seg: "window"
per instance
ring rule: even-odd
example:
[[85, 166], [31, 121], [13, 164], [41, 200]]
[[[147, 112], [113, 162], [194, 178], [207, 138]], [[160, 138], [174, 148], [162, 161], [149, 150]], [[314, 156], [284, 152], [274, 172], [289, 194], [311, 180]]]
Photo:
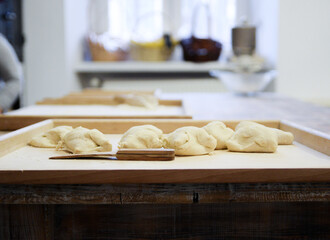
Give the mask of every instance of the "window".
[[[231, 28], [235, 25], [236, 17], [236, 0], [211, 0], [207, 1], [193, 0], [181, 0], [182, 8], [181, 14], [182, 14], [181, 28], [184, 33], [185, 37], [189, 36], [191, 33], [195, 33], [197, 37], [211, 37], [219, 41], [223, 44], [225, 53], [226, 52], [230, 51], [231, 45]], [[205, 7], [201, 8], [201, 3], [209, 5], [209, 24], [208, 21], [207, 11]], [[193, 24], [195, 20], [195, 27]]]
[[[224, 54], [230, 51], [231, 47], [230, 29], [235, 25], [236, 15], [236, 4], [237, 0], [210, 0], [206, 1], [198, 0], [92, 0], [90, 3], [90, 30], [98, 33], [107, 32], [112, 37], [128, 41], [132, 38], [142, 41], [151, 41], [161, 36], [163, 32], [170, 30], [173, 35], [179, 39], [189, 37], [192, 33], [199, 37], [211, 37], [223, 43], [224, 47]], [[209, 13], [207, 13], [206, 8], [200, 8], [201, 4], [209, 5]], [[208, 24], [208, 14], [210, 21]], [[193, 22], [196, 23], [193, 28]]]

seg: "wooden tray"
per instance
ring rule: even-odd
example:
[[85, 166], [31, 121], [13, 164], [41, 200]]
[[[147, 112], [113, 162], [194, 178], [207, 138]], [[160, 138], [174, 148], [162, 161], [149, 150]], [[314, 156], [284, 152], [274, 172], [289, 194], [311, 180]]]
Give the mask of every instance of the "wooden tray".
[[[114, 96], [89, 96], [74, 95], [70, 96], [66, 96], [61, 98], [46, 98], [41, 101], [38, 101], [37, 104], [42, 105], [49, 105], [53, 104], [58, 105], [67, 105], [65, 104], [74, 105], [96, 105], [94, 104], [103, 105], [119, 105], [117, 104], [119, 103], [114, 100]], [[159, 101], [159, 105], [170, 106], [182, 106], [183, 104], [182, 100], [166, 100], [160, 99]]]
[[144, 94], [155, 95], [156, 93], [155, 89], [154, 91], [150, 90], [151, 91], [130, 90], [107, 90], [103, 89], [87, 88], [77, 92], [72, 92], [65, 96], [111, 96], [123, 94]]
[[[279, 146], [277, 152], [272, 154], [262, 153], [237, 153], [220, 150], [211, 155], [184, 157], [176, 157], [174, 161], [164, 162], [127, 161], [87, 160], [48, 160], [50, 156], [63, 154], [63, 152], [52, 149], [44, 149], [27, 146], [31, 138], [59, 125], [82, 126], [89, 128], [96, 128], [108, 135], [116, 148], [116, 143], [124, 132], [132, 126], [147, 124], [152, 124], [160, 128], [166, 133], [170, 132], [181, 126], [204, 126], [209, 121], [181, 120], [90, 120], [85, 119], [75, 120], [59, 119], [55, 120], [47, 120], [16, 131], [0, 137], [0, 183], [23, 184], [92, 184], [115, 183], [234, 183], [245, 182], [249, 183], [258, 182], [311, 182], [330, 181], [330, 137], [321, 133], [299, 127], [291, 123], [279, 121], [258, 121], [267, 126], [279, 128], [294, 133], [296, 141], [294, 145]], [[223, 121], [230, 127], [234, 128], [239, 121]]]
[[186, 108], [182, 100], [160, 100], [160, 106], [154, 110], [145, 109], [132, 106], [130, 109], [122, 108], [118, 105], [109, 104], [105, 104], [106, 102], [113, 103], [113, 98], [108, 98], [108, 101], [104, 98], [96, 99], [96, 97], [94, 102], [87, 98], [85, 102], [81, 101], [81, 97], [73, 98], [49, 99], [44, 101], [38, 105], [29, 106], [9, 113], [4, 115], [0, 115], [0, 131], [12, 131], [48, 119], [192, 119], [192, 116], [188, 115], [186, 111]]

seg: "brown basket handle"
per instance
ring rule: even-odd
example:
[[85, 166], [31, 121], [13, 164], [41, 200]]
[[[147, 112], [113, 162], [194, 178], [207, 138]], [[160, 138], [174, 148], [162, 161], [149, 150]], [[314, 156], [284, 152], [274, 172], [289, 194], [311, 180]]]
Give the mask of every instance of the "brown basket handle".
[[191, 35], [194, 36], [195, 34], [196, 28], [196, 24], [197, 18], [196, 18], [198, 11], [200, 7], [204, 7], [206, 9], [207, 17], [207, 27], [208, 37], [210, 37], [211, 27], [211, 23], [210, 8], [208, 4], [204, 3], [200, 3], [195, 6], [192, 17], [192, 22]]

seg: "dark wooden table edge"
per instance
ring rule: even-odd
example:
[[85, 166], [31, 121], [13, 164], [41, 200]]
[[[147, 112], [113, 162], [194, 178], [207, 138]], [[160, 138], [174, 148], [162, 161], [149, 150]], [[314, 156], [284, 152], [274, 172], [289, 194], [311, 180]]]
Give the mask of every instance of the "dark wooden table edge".
[[0, 170], [0, 184], [128, 184], [133, 183], [146, 184], [155, 183], [172, 184], [195, 183], [259, 183], [276, 182], [280, 183], [291, 182], [330, 182], [330, 168], [275, 168], [263, 169], [258, 169], [161, 169], [139, 170], [135, 169], [115, 170]]
[[0, 203], [3, 204], [197, 204], [220, 203], [238, 202], [242, 203], [285, 202], [330, 202], [330, 182], [321, 182], [319, 183], [236, 183], [180, 184], [0, 184]]

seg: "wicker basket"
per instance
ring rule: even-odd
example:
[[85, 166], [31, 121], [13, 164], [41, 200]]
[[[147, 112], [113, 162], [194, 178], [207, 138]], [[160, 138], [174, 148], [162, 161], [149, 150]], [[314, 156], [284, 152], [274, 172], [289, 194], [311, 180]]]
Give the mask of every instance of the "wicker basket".
[[193, 14], [192, 23], [192, 30], [191, 37], [181, 40], [180, 44], [181, 44], [183, 52], [183, 56], [185, 61], [199, 62], [216, 61], [219, 57], [221, 53], [222, 48], [222, 44], [218, 41], [211, 39], [210, 37], [206, 38], [198, 38], [194, 36], [194, 32], [196, 28], [196, 17], [197, 13], [203, 6], [207, 12], [207, 21], [208, 25], [207, 28], [209, 36], [212, 28], [210, 26], [211, 22], [210, 11], [208, 4], [200, 4], [195, 7]]
[[95, 61], [121, 61], [126, 60], [128, 56], [128, 52], [120, 48], [118, 48], [114, 51], [110, 51], [106, 49], [104, 43], [103, 43], [96, 38], [89, 35], [87, 39], [91, 55], [92, 60]]

